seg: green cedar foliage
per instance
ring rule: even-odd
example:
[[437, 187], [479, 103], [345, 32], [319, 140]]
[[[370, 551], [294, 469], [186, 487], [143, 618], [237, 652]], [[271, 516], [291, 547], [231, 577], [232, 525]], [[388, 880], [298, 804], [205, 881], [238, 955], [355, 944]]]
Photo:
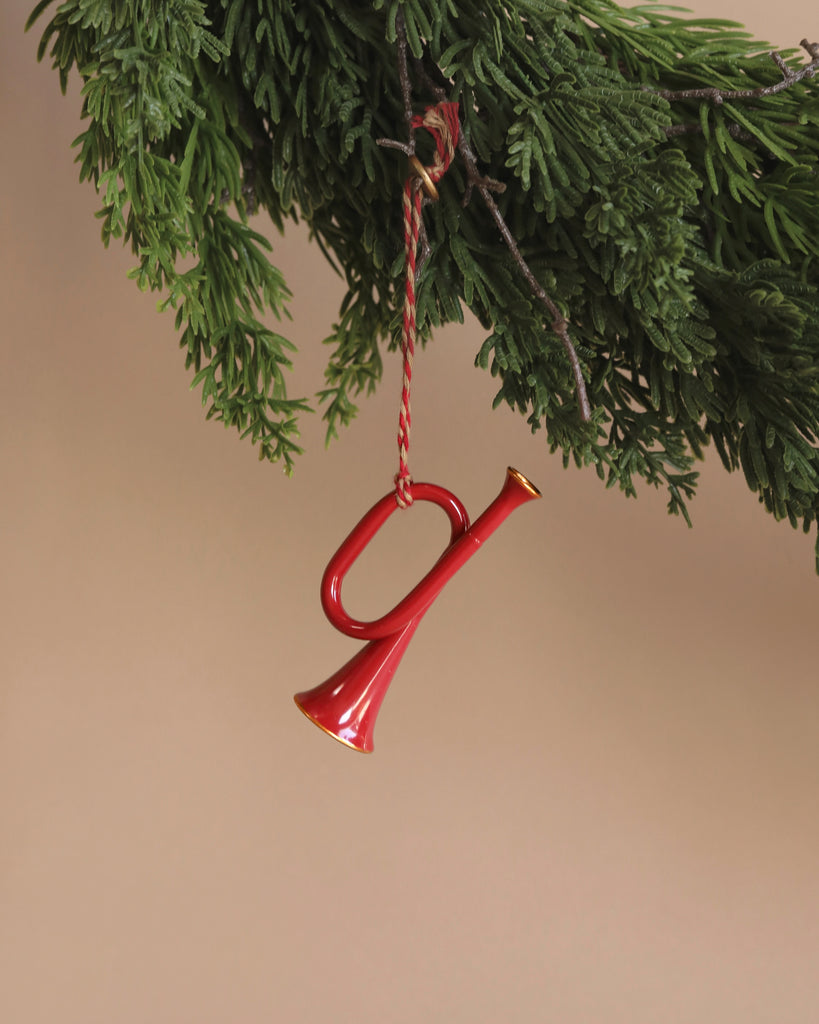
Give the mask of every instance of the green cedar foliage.
[[[402, 294], [401, 190], [405, 158], [375, 141], [405, 136], [396, 54], [396, 18], [402, 9], [411, 57], [443, 73], [482, 172], [508, 185], [496, 200], [529, 265], [566, 317], [588, 381], [593, 420], [582, 423], [569, 362], [478, 196], [462, 207], [468, 179], [457, 158], [424, 216], [432, 251], [417, 290], [420, 335], [471, 310], [487, 333], [475, 361], [498, 378], [497, 402], [516, 407], [567, 461], [594, 466], [601, 479], [634, 495], [636, 477], [668, 488], [670, 511], [683, 513], [697, 483], [693, 463], [711, 441], [728, 470], [739, 469], [770, 512], [808, 530], [819, 508], [819, 262], [819, 91], [808, 77], [771, 96], [715, 104], [707, 99], [665, 100], [659, 92], [705, 87], [732, 90], [774, 85], [783, 75], [764, 46], [732, 23], [679, 16], [655, 4], [626, 10], [607, 0], [402, 0], [64, 0], [45, 29], [38, 55], [50, 52], [64, 88], [72, 66], [82, 76], [85, 129], [76, 142], [81, 178], [93, 180], [101, 198], [102, 235], [128, 241], [136, 255], [135, 280], [171, 307], [207, 411], [260, 443], [260, 456], [291, 463], [297, 448], [296, 414], [308, 404], [286, 397], [289, 342], [262, 324], [262, 312], [285, 313], [288, 291], [247, 216], [262, 207], [279, 228], [299, 215], [349, 287], [332, 333], [322, 402], [329, 436], [355, 415], [355, 398], [379, 381], [383, 347], [398, 343]], [[415, 74], [415, 109], [434, 101]], [[801, 68], [806, 55], [787, 50], [787, 66]], [[29, 23], [51, 6], [42, 0]]]

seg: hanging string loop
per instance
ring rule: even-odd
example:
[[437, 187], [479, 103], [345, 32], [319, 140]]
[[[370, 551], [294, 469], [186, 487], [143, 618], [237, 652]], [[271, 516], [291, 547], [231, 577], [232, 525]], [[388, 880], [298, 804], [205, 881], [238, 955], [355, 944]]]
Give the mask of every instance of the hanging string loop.
[[415, 155], [410, 157], [411, 172], [406, 180], [403, 193], [405, 257], [405, 295], [402, 326], [403, 377], [398, 429], [399, 471], [395, 479], [397, 504], [403, 509], [412, 504], [412, 480], [408, 463], [411, 422], [410, 398], [416, 331], [416, 259], [421, 220], [421, 208], [424, 194], [433, 201], [438, 199], [436, 183], [442, 178], [452, 161], [459, 134], [458, 103], [445, 102], [426, 108], [425, 114], [412, 117], [412, 129], [425, 128], [435, 140], [436, 152], [432, 164], [425, 167]]

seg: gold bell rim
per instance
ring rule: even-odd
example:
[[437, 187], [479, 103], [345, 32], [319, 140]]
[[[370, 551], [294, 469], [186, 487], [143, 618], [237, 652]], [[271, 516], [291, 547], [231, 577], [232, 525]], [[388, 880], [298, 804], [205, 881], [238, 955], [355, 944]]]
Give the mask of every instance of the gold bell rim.
[[329, 736], [341, 744], [360, 753], [367, 754], [373, 753], [373, 750], [367, 750], [341, 737], [334, 733], [306, 711], [300, 703], [298, 698], [300, 694], [293, 697], [295, 703], [298, 708], [307, 719]]
[[538, 488], [523, 474], [512, 466], [507, 467], [507, 473], [514, 478], [534, 497], [541, 498], [542, 494]]

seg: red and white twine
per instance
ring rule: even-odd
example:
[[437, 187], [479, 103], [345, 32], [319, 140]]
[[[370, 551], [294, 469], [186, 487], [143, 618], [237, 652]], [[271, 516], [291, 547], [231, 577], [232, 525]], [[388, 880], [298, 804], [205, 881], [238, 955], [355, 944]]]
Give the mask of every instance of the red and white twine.
[[452, 161], [459, 131], [458, 103], [441, 103], [427, 108], [425, 114], [415, 116], [412, 121], [413, 129], [423, 127], [432, 135], [436, 145], [436, 154], [432, 165], [424, 167], [415, 157], [410, 158], [413, 169], [405, 184], [403, 196], [405, 252], [405, 295], [402, 330], [403, 378], [398, 431], [399, 471], [396, 477], [396, 502], [403, 509], [413, 502], [411, 490], [412, 480], [408, 464], [411, 421], [410, 398], [416, 329], [416, 295], [415, 290], [416, 258], [420, 227], [423, 192], [433, 199], [437, 198], [436, 182], [441, 179]]

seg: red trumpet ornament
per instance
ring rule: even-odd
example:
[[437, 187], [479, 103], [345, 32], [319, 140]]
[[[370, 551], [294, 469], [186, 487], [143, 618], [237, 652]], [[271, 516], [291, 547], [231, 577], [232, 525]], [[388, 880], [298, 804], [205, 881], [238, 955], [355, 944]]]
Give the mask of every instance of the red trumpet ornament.
[[337, 740], [359, 751], [372, 752], [376, 716], [400, 660], [422, 616], [446, 583], [518, 505], [541, 496], [539, 490], [517, 470], [509, 468], [501, 492], [471, 526], [466, 509], [452, 493], [434, 484], [416, 483], [412, 485], [412, 500], [430, 501], [442, 508], [450, 519], [451, 535], [449, 544], [429, 572], [395, 607], [380, 618], [369, 622], [357, 620], [348, 615], [341, 603], [341, 586], [346, 573], [380, 528], [397, 508], [395, 492], [388, 494], [369, 510], [332, 557], [322, 579], [321, 598], [324, 611], [331, 623], [344, 634], [370, 641], [350, 661], [319, 686], [295, 695], [296, 705], [318, 726]]

